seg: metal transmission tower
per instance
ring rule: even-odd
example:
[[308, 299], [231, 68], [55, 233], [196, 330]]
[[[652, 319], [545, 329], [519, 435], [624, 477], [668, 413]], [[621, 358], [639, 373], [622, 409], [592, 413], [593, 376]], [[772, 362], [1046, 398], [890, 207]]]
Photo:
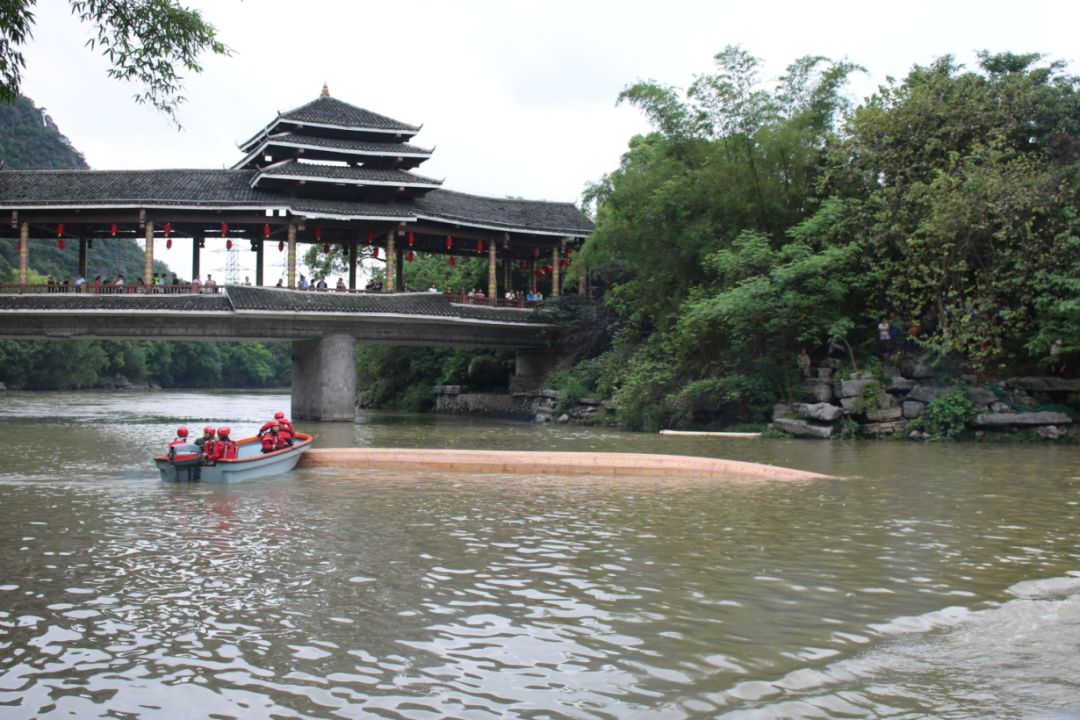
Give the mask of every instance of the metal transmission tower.
[[226, 250], [226, 255], [225, 276], [224, 280], [226, 284], [239, 284], [239, 250], [235, 243], [232, 248]]

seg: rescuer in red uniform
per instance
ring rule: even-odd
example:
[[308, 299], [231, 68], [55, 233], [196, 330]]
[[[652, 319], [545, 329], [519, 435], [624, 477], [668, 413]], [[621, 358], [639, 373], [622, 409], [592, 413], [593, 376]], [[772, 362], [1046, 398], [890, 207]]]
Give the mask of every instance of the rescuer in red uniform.
[[186, 444], [188, 441], [188, 429], [184, 426], [180, 426], [176, 432], [176, 438], [168, 444], [168, 447], [172, 447], [177, 445]]
[[237, 446], [235, 442], [230, 439], [231, 429], [225, 425], [217, 429], [217, 439], [214, 443], [213, 451], [207, 457], [208, 461], [229, 460], [237, 458]]

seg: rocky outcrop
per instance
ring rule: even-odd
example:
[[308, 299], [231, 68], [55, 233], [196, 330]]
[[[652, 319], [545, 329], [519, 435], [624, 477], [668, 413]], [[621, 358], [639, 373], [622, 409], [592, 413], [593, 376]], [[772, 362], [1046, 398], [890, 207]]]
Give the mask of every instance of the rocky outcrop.
[[[883, 379], [864, 372], [836, 378], [835, 366], [812, 369], [809, 377], [803, 379], [801, 388], [804, 402], [775, 406], [772, 418], [772, 426], [796, 437], [827, 439], [837, 436], [842, 425], [848, 436], [856, 426], [858, 435], [865, 437], [903, 436], [918, 439], [928, 438], [911, 423], [925, 414], [927, 406], [954, 390], [955, 385], [934, 380], [934, 373], [922, 363], [908, 361], [897, 367], [887, 368]], [[1030, 430], [1042, 438], [1056, 439], [1067, 435], [1074, 422], [1070, 414], [1057, 410], [1037, 410], [1040, 403], [1033, 393], [1044, 399], [1058, 394], [1062, 400], [1067, 393], [1080, 392], [1080, 379], [1052, 377], [1033, 377], [1013, 378], [991, 386], [977, 386], [973, 377], [963, 376], [964, 393], [978, 415], [969, 427], [978, 433]]]

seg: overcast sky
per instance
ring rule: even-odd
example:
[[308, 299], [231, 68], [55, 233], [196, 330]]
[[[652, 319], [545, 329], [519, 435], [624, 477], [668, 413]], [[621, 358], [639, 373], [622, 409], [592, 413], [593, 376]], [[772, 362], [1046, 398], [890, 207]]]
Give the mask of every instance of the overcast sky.
[[793, 59], [810, 54], [858, 62], [870, 72], [852, 82], [851, 95], [857, 102], [888, 76], [903, 77], [910, 68], [949, 53], [970, 66], [977, 50], [1045, 53], [1078, 73], [1076, 32], [1080, 25], [1080, 3], [1061, 0], [878, 3], [862, 2], [599, 1], [427, 0], [385, 2], [312, 0], [218, 0], [195, 3], [234, 55], [204, 59], [204, 73], [186, 78], [179, 133], [163, 115], [131, 101], [133, 87], [106, 77], [106, 61], [84, 46], [91, 30], [74, 19], [65, 0], [38, 0], [33, 40], [24, 49], [27, 64], [22, 92], [44, 107], [94, 169], [229, 167], [242, 157], [236, 147], [282, 112], [316, 99], [324, 81], [336, 98], [423, 128], [413, 142], [436, 151], [416, 172], [445, 181], [444, 188], [485, 195], [578, 202], [584, 187], [615, 168], [631, 136], [648, 128], [635, 108], [615, 105], [620, 90], [641, 78], [686, 88], [695, 75], [711, 71], [713, 54], [734, 43], [762, 59], [770, 86]]

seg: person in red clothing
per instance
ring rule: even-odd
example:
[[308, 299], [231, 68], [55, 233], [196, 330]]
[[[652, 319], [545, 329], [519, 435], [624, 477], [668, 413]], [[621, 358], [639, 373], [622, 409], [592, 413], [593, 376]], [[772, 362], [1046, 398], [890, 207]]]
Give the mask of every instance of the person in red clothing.
[[290, 438], [295, 438], [295, 431], [293, 425], [290, 420], [287, 419], [283, 411], [276, 411], [274, 417], [278, 422], [281, 430], [288, 433]]
[[262, 453], [268, 453], [286, 446], [279, 434], [280, 427], [276, 420], [274, 421], [269, 421], [260, 432], [262, 448]]
[[221, 460], [229, 460], [237, 458], [237, 446], [235, 442], [230, 439], [231, 428], [224, 426], [217, 429], [217, 439], [214, 445], [212, 453], [207, 456], [207, 460], [214, 462]]
[[278, 423], [279, 427], [279, 435], [287, 446], [292, 446], [295, 436], [295, 431], [291, 421], [287, 419], [282, 411], [275, 412], [275, 419]]
[[169, 443], [168, 447], [172, 447], [188, 443], [188, 429], [184, 426], [180, 426], [176, 432], [176, 438]]

